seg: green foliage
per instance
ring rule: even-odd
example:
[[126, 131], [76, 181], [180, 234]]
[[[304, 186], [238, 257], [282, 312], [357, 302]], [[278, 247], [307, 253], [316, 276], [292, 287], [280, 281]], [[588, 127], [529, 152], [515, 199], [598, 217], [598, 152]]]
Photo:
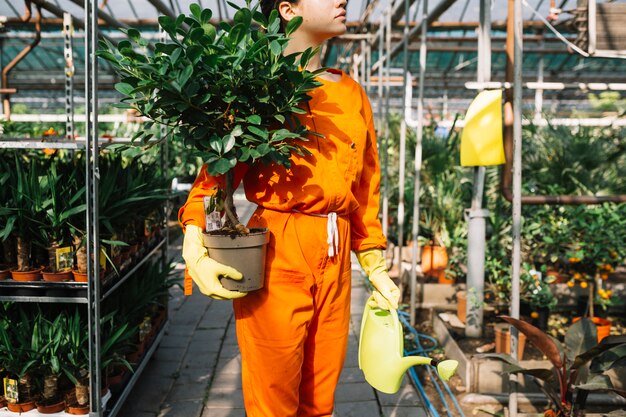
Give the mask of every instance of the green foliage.
[[[124, 106], [136, 109], [142, 115], [169, 128], [168, 137], [199, 149], [211, 175], [219, 175], [228, 172], [239, 162], [263, 161], [289, 166], [291, 152], [302, 155], [306, 152], [299, 142], [305, 140], [308, 132], [293, 115], [306, 113], [302, 106], [309, 100], [308, 92], [321, 84], [313, 79], [319, 72], [300, 71], [299, 67], [306, 67], [314, 51], [309, 49], [299, 54], [283, 55], [290, 35], [301, 24], [301, 19], [293, 19], [287, 27], [284, 34], [280, 32], [280, 19], [276, 11], [267, 19], [257, 10], [258, 6], [239, 8], [235, 14], [233, 25], [223, 22], [217, 27], [210, 23], [212, 11], [194, 4], [190, 6], [191, 15], [180, 15], [175, 19], [165, 16], [159, 17], [159, 24], [169, 37], [169, 43], [157, 43], [154, 54], [145, 54], [146, 43], [137, 29], [129, 29], [127, 33], [129, 40], [123, 40], [116, 47], [104, 40], [98, 54], [115, 68], [122, 80], [115, 87], [124, 97]], [[134, 136], [145, 144], [153, 138], [149, 124]], [[286, 123], [289, 130], [282, 127]]]
[[523, 368], [510, 355], [492, 354], [482, 356], [500, 359], [508, 363], [505, 372], [525, 375], [533, 379], [551, 402], [551, 409], [565, 416], [580, 416], [584, 415], [588, 393], [595, 391], [610, 391], [626, 397], [626, 392], [613, 386], [609, 371], [621, 371], [626, 365], [623, 356], [626, 351], [626, 336], [611, 336], [604, 338], [600, 344], [597, 343], [597, 331], [595, 325], [587, 318], [574, 323], [567, 331], [563, 345], [539, 329], [525, 322], [506, 316], [500, 316], [527, 336], [528, 341], [533, 344], [545, 355], [552, 365], [550, 368]]

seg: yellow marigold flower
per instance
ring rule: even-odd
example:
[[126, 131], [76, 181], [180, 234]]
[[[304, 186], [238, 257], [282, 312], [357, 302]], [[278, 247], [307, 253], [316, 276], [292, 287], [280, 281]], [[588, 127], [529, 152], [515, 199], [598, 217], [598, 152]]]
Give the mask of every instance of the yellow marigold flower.
[[612, 290], [606, 290], [606, 294], [609, 296], [607, 297], [611, 297], [612, 295]]
[[583, 288], [583, 289], [588, 287], [588, 283], [586, 281], [582, 281], [581, 283], [580, 281], [580, 287]]
[[539, 313], [535, 311], [534, 311], [532, 312], [531, 313], [531, 318], [536, 319], [539, 317]]
[[580, 273], [575, 273], [573, 276], [574, 279], [579, 280], [580, 280], [582, 276], [581, 275]]
[[571, 281], [567, 281], [567, 286], [571, 288], [572, 287], [574, 287], [575, 283], [574, 281], [570, 280]]

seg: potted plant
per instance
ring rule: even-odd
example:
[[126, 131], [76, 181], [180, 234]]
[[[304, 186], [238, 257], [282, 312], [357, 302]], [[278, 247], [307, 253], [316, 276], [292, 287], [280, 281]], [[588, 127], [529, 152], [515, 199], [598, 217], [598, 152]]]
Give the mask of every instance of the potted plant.
[[0, 239], [5, 240], [11, 235], [15, 236], [17, 245], [17, 267], [11, 271], [12, 279], [20, 281], [28, 281], [41, 279], [41, 266], [32, 264], [31, 253], [34, 241], [40, 239], [43, 213], [43, 204], [44, 196], [38, 173], [38, 167], [35, 159], [28, 160], [20, 157], [16, 152], [15, 157], [15, 171], [11, 178], [15, 181], [10, 185], [11, 195], [11, 201], [8, 207], [0, 208], [0, 216], [5, 217], [5, 225], [4, 230], [0, 231]]
[[41, 397], [36, 403], [38, 411], [43, 414], [56, 413], [65, 410], [65, 404], [59, 390], [59, 378], [62, 372], [61, 363], [65, 355], [64, 348], [64, 335], [67, 326], [66, 315], [62, 312], [52, 321], [45, 318], [42, 314], [38, 314], [34, 321], [33, 332], [33, 348], [37, 362], [35, 366], [42, 375], [42, 379], [43, 385], [41, 393]]
[[35, 393], [32, 372], [37, 361], [33, 346], [32, 327], [28, 326], [32, 321], [25, 311], [21, 309], [16, 314], [8, 315], [0, 318], [0, 362], [8, 375], [5, 387], [5, 395], [10, 411], [19, 412], [25, 412], [35, 408]]
[[626, 348], [626, 336], [609, 336], [598, 345], [596, 329], [591, 320], [583, 319], [568, 328], [563, 345], [539, 329], [526, 322], [506, 316], [500, 316], [506, 322], [515, 327], [538, 349], [545, 355], [552, 365], [550, 368], [541, 368], [527, 369], [522, 367], [508, 356], [494, 354], [480, 355], [506, 361], [509, 365], [504, 371], [525, 375], [533, 379], [550, 402], [549, 407], [543, 416], [569, 416], [576, 417], [585, 415], [587, 398], [590, 392], [613, 392], [626, 398], [626, 391], [614, 387], [610, 374], [619, 375], [618, 371], [624, 371], [623, 353]]
[[130, 342], [136, 331], [128, 322], [122, 322], [123, 318], [116, 310], [100, 318], [102, 338], [102, 344], [100, 352], [100, 364], [105, 380], [104, 386], [112, 386], [120, 384], [126, 370], [132, 372], [133, 368], [125, 357], [125, 354], [130, 351]]
[[87, 322], [81, 319], [80, 311], [77, 307], [73, 314], [68, 314], [67, 319], [67, 324], [63, 342], [67, 352], [64, 361], [61, 366], [66, 375], [75, 386], [75, 395], [68, 397], [66, 403], [66, 411], [72, 414], [85, 414], [89, 413], [89, 362]]
[[[291, 153], [303, 155], [307, 153], [301, 144], [310, 132], [298, 121], [296, 114], [306, 114], [304, 105], [310, 98], [307, 93], [321, 84], [314, 79], [322, 70], [313, 72], [303, 71], [314, 52], [309, 49], [300, 54], [283, 55], [290, 35], [302, 22], [298, 17], [288, 23], [283, 34], [280, 30], [281, 20], [275, 10], [267, 20], [248, 0], [246, 7], [238, 8], [233, 18], [234, 25], [222, 21], [217, 28], [211, 24], [212, 11], [194, 4], [190, 6], [191, 15], [180, 15], [175, 19], [165, 16], [158, 17], [160, 26], [169, 36], [169, 43], [156, 43], [154, 54], [146, 54], [147, 43], [136, 29], [127, 29], [128, 39], [115, 46], [104, 40], [98, 54], [115, 68], [122, 80], [115, 87], [124, 97], [124, 106], [151, 120], [134, 137], [146, 144], [155, 136], [151, 128], [154, 122], [167, 127], [168, 133], [162, 140], [179, 141], [198, 150], [210, 175], [220, 178], [219, 197], [223, 204], [225, 219], [221, 234], [242, 235], [261, 242], [259, 250], [265, 246], [267, 231], [259, 231], [263, 236], [260, 240], [240, 223], [234, 204], [234, 169], [238, 164], [271, 163], [289, 167]], [[237, 260], [243, 260], [241, 268], [247, 269], [250, 260], [238, 253]], [[211, 256], [220, 262], [219, 255], [211, 247]]]
[[[9, 186], [11, 178], [11, 173], [13, 170], [9, 162], [8, 158], [4, 158], [6, 152], [3, 152], [0, 161], [0, 234], [4, 231], [7, 226], [7, 222], [11, 213], [6, 210], [10, 201], [10, 190]], [[0, 237], [1, 248], [0, 255], [0, 280], [4, 280], [10, 278], [10, 270], [14, 267], [16, 262], [15, 243], [11, 235]]]
[[[72, 276], [70, 222], [72, 216], [85, 213], [85, 207], [84, 196], [86, 188], [78, 185], [76, 171], [73, 166], [63, 167], [58, 160], [53, 160], [50, 165], [43, 179], [42, 187], [46, 190], [46, 198], [43, 202], [43, 208], [45, 216], [43, 229], [46, 235], [48, 258], [48, 267], [42, 272], [44, 280], [51, 281], [63, 281], [70, 280]], [[59, 173], [59, 167], [63, 172]]]

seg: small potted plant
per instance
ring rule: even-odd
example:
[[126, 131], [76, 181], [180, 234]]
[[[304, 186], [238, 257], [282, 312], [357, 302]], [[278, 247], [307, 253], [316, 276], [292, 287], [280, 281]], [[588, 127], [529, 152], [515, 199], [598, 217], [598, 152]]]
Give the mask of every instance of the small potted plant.
[[38, 412], [44, 414], [50, 414], [59, 412], [65, 410], [65, 404], [59, 390], [59, 378], [62, 372], [61, 363], [66, 353], [64, 351], [64, 335], [67, 326], [66, 321], [66, 315], [62, 313], [57, 316], [52, 322], [39, 314], [34, 321], [33, 333], [34, 349], [37, 361], [36, 366], [38, 370], [42, 375], [43, 383], [41, 397], [36, 403]]
[[85, 414], [89, 413], [89, 364], [87, 323], [81, 317], [78, 307], [73, 313], [67, 316], [67, 324], [63, 342], [65, 346], [66, 352], [65, 359], [62, 364], [63, 371], [70, 380], [75, 385], [74, 395], [71, 395], [66, 398], [66, 412], [73, 414]]
[[33, 372], [37, 361], [35, 351], [32, 345], [32, 326], [28, 325], [33, 322], [23, 309], [16, 314], [8, 315], [0, 318], [0, 361], [7, 374], [5, 385], [5, 398], [10, 411], [22, 413], [35, 409], [35, 394]]
[[[160, 26], [169, 36], [169, 43], [156, 43], [154, 55], [146, 52], [147, 43], [136, 29], [127, 29], [128, 40], [123, 40], [116, 46], [104, 40], [98, 55], [112, 64], [122, 79], [115, 87], [122, 95], [126, 107], [151, 120], [134, 138], [146, 144], [154, 137], [153, 122], [167, 127], [168, 133], [162, 140], [175, 140], [198, 150], [210, 175], [220, 179], [217, 207], [223, 207], [225, 224], [216, 234], [226, 236], [225, 242], [232, 245], [231, 238], [252, 239], [262, 252], [267, 241], [267, 230], [251, 232], [239, 221], [234, 204], [234, 168], [239, 164], [267, 163], [289, 166], [292, 153], [303, 155], [308, 153], [301, 144], [310, 132], [294, 116], [306, 113], [305, 103], [311, 98], [306, 94], [321, 84], [314, 79], [322, 70], [311, 72], [304, 70], [315, 51], [309, 49], [300, 54], [283, 55], [290, 37], [302, 22], [301, 18], [292, 19], [281, 33], [281, 19], [275, 10], [267, 20], [248, 0], [245, 7], [238, 8], [231, 24], [222, 21], [217, 28], [211, 24], [212, 11], [193, 3], [190, 7], [191, 15], [180, 15], [175, 19], [165, 16], [158, 17]], [[240, 252], [224, 261], [216, 248], [210, 243], [210, 256], [242, 271], [246, 280], [251, 260]], [[264, 259], [256, 265], [262, 272]]]

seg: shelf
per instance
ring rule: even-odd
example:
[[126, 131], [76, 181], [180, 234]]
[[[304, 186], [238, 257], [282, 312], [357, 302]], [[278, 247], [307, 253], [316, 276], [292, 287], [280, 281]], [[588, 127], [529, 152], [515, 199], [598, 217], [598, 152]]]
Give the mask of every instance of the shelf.
[[169, 325], [169, 321], [166, 320], [162, 326], [159, 332], [155, 337], [153, 342], [144, 355], [138, 365], [137, 368], [131, 376], [126, 385], [117, 398], [113, 398], [110, 402], [112, 405], [109, 413], [105, 410], [102, 414], [107, 417], [115, 417], [118, 413], [123, 405], [124, 402], [130, 393], [150, 359], [156, 350], [166, 330]]
[[[61, 282], [36, 281], [28, 282], [19, 282], [11, 280], [0, 281], [0, 301], [32, 302], [53, 303], [71, 303], [84, 304], [88, 303], [87, 293], [88, 283], [71, 281]], [[131, 269], [124, 272], [120, 279], [116, 273], [112, 273], [103, 278], [102, 283], [104, 294], [101, 298], [102, 300], [110, 295], [123, 283], [128, 279], [164, 245], [166, 241], [163, 237], [143, 255], [137, 255], [142, 257], [137, 261]]]
[[106, 289], [106, 291], [101, 298], [103, 300], [113, 293], [114, 291], [128, 279], [146, 262], [165, 244], [166, 240], [163, 238], [146, 254], [136, 264], [119, 279], [115, 279], [115, 274], [106, 277], [103, 281], [103, 287], [108, 287], [109, 285], [113, 285], [111, 287]]
[[76, 282], [72, 281], [60, 282], [36, 281], [28, 282], [19, 282], [11, 280], [0, 281], [0, 301], [34, 302], [51, 303], [80, 303], [85, 304], [88, 302], [87, 297], [87, 283]]
[[[24, 139], [20, 138], [3, 138], [0, 142], [0, 148], [11, 149], [72, 149], [70, 150], [84, 149], [86, 146], [85, 138], [80, 137], [73, 140], [58, 138], [43, 139], [35, 138]], [[115, 137], [117, 138], [98, 138], [98, 147], [104, 147], [117, 144], [133, 144], [132, 138]], [[152, 140], [147, 143], [156, 143], [156, 140]]]

